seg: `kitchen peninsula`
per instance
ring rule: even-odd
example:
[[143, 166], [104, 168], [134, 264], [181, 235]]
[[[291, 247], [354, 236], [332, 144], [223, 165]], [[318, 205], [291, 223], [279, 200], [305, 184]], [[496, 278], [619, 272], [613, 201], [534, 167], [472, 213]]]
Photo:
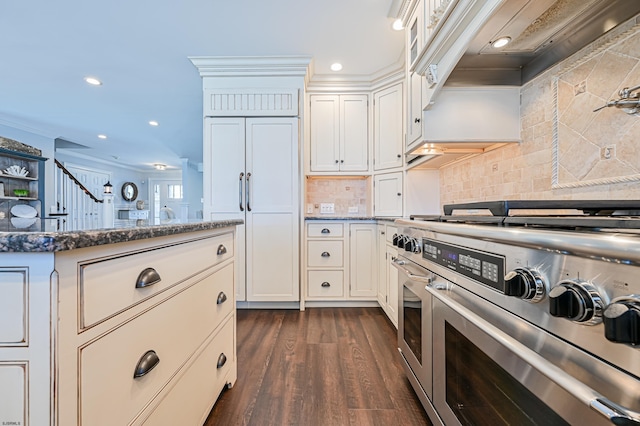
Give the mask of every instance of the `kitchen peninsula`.
[[195, 424], [203, 422], [224, 386], [233, 386], [237, 376], [235, 345], [235, 226], [243, 223], [239, 220], [217, 221], [70, 232], [0, 232], [0, 384], [0, 423], [21, 425], [134, 424], [154, 423]]

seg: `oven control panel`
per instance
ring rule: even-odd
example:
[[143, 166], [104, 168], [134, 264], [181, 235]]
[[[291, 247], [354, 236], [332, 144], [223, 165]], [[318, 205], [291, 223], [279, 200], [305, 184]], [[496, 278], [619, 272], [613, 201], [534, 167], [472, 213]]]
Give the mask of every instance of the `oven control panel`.
[[505, 283], [504, 279], [505, 271], [505, 257], [470, 249], [425, 238], [422, 238], [422, 257], [427, 260], [434, 262], [456, 272], [490, 287], [502, 293], [505, 293]]

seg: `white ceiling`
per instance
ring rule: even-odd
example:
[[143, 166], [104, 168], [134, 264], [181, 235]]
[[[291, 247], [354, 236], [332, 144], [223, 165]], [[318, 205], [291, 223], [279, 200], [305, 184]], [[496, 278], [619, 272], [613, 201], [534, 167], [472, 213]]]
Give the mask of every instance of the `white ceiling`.
[[[0, 3], [0, 123], [53, 138], [60, 138], [91, 148], [82, 150], [83, 154], [141, 168], [157, 162], [179, 167], [181, 156], [195, 163], [202, 161], [202, 100], [201, 78], [188, 56], [259, 56], [304, 55], [313, 57], [313, 79], [328, 78], [330, 64], [339, 60], [344, 67], [338, 76], [346, 80], [369, 80], [401, 65], [404, 35], [391, 29], [392, 19], [388, 17], [391, 0], [108, 0], [20, 0]], [[89, 75], [103, 80], [103, 86], [90, 86], [82, 80]], [[159, 127], [148, 126], [148, 120], [158, 120]], [[107, 134], [108, 140], [98, 140], [97, 134]]]

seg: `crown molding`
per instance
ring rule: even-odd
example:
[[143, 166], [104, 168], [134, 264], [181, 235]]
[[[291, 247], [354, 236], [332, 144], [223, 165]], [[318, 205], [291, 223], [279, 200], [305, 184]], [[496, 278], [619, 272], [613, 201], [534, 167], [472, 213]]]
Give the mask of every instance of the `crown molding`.
[[273, 76], [306, 77], [311, 60], [311, 56], [232, 56], [234, 57], [226, 56], [212, 57], [202, 56], [187, 57], [198, 70], [201, 77], [214, 77]]

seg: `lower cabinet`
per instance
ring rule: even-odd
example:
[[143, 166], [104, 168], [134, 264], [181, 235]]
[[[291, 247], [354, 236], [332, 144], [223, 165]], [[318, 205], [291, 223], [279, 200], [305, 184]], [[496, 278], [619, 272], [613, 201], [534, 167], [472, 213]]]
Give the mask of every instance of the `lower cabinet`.
[[126, 425], [203, 424], [224, 386], [233, 386], [237, 377], [235, 318], [235, 230], [229, 227], [51, 253], [6, 253], [0, 260], [0, 371], [0, 425]]
[[392, 225], [382, 223], [378, 225], [378, 250], [379, 258], [378, 262], [379, 272], [379, 278], [378, 301], [390, 320], [397, 328], [398, 324], [399, 294], [397, 269], [391, 264], [398, 254], [397, 248], [392, 243], [393, 239], [393, 235], [397, 233], [397, 228]]
[[306, 258], [305, 273], [306, 283], [305, 300], [314, 301], [360, 300], [375, 301], [378, 289], [376, 229], [376, 223], [355, 223], [348, 221], [315, 221], [307, 221], [306, 228]]

